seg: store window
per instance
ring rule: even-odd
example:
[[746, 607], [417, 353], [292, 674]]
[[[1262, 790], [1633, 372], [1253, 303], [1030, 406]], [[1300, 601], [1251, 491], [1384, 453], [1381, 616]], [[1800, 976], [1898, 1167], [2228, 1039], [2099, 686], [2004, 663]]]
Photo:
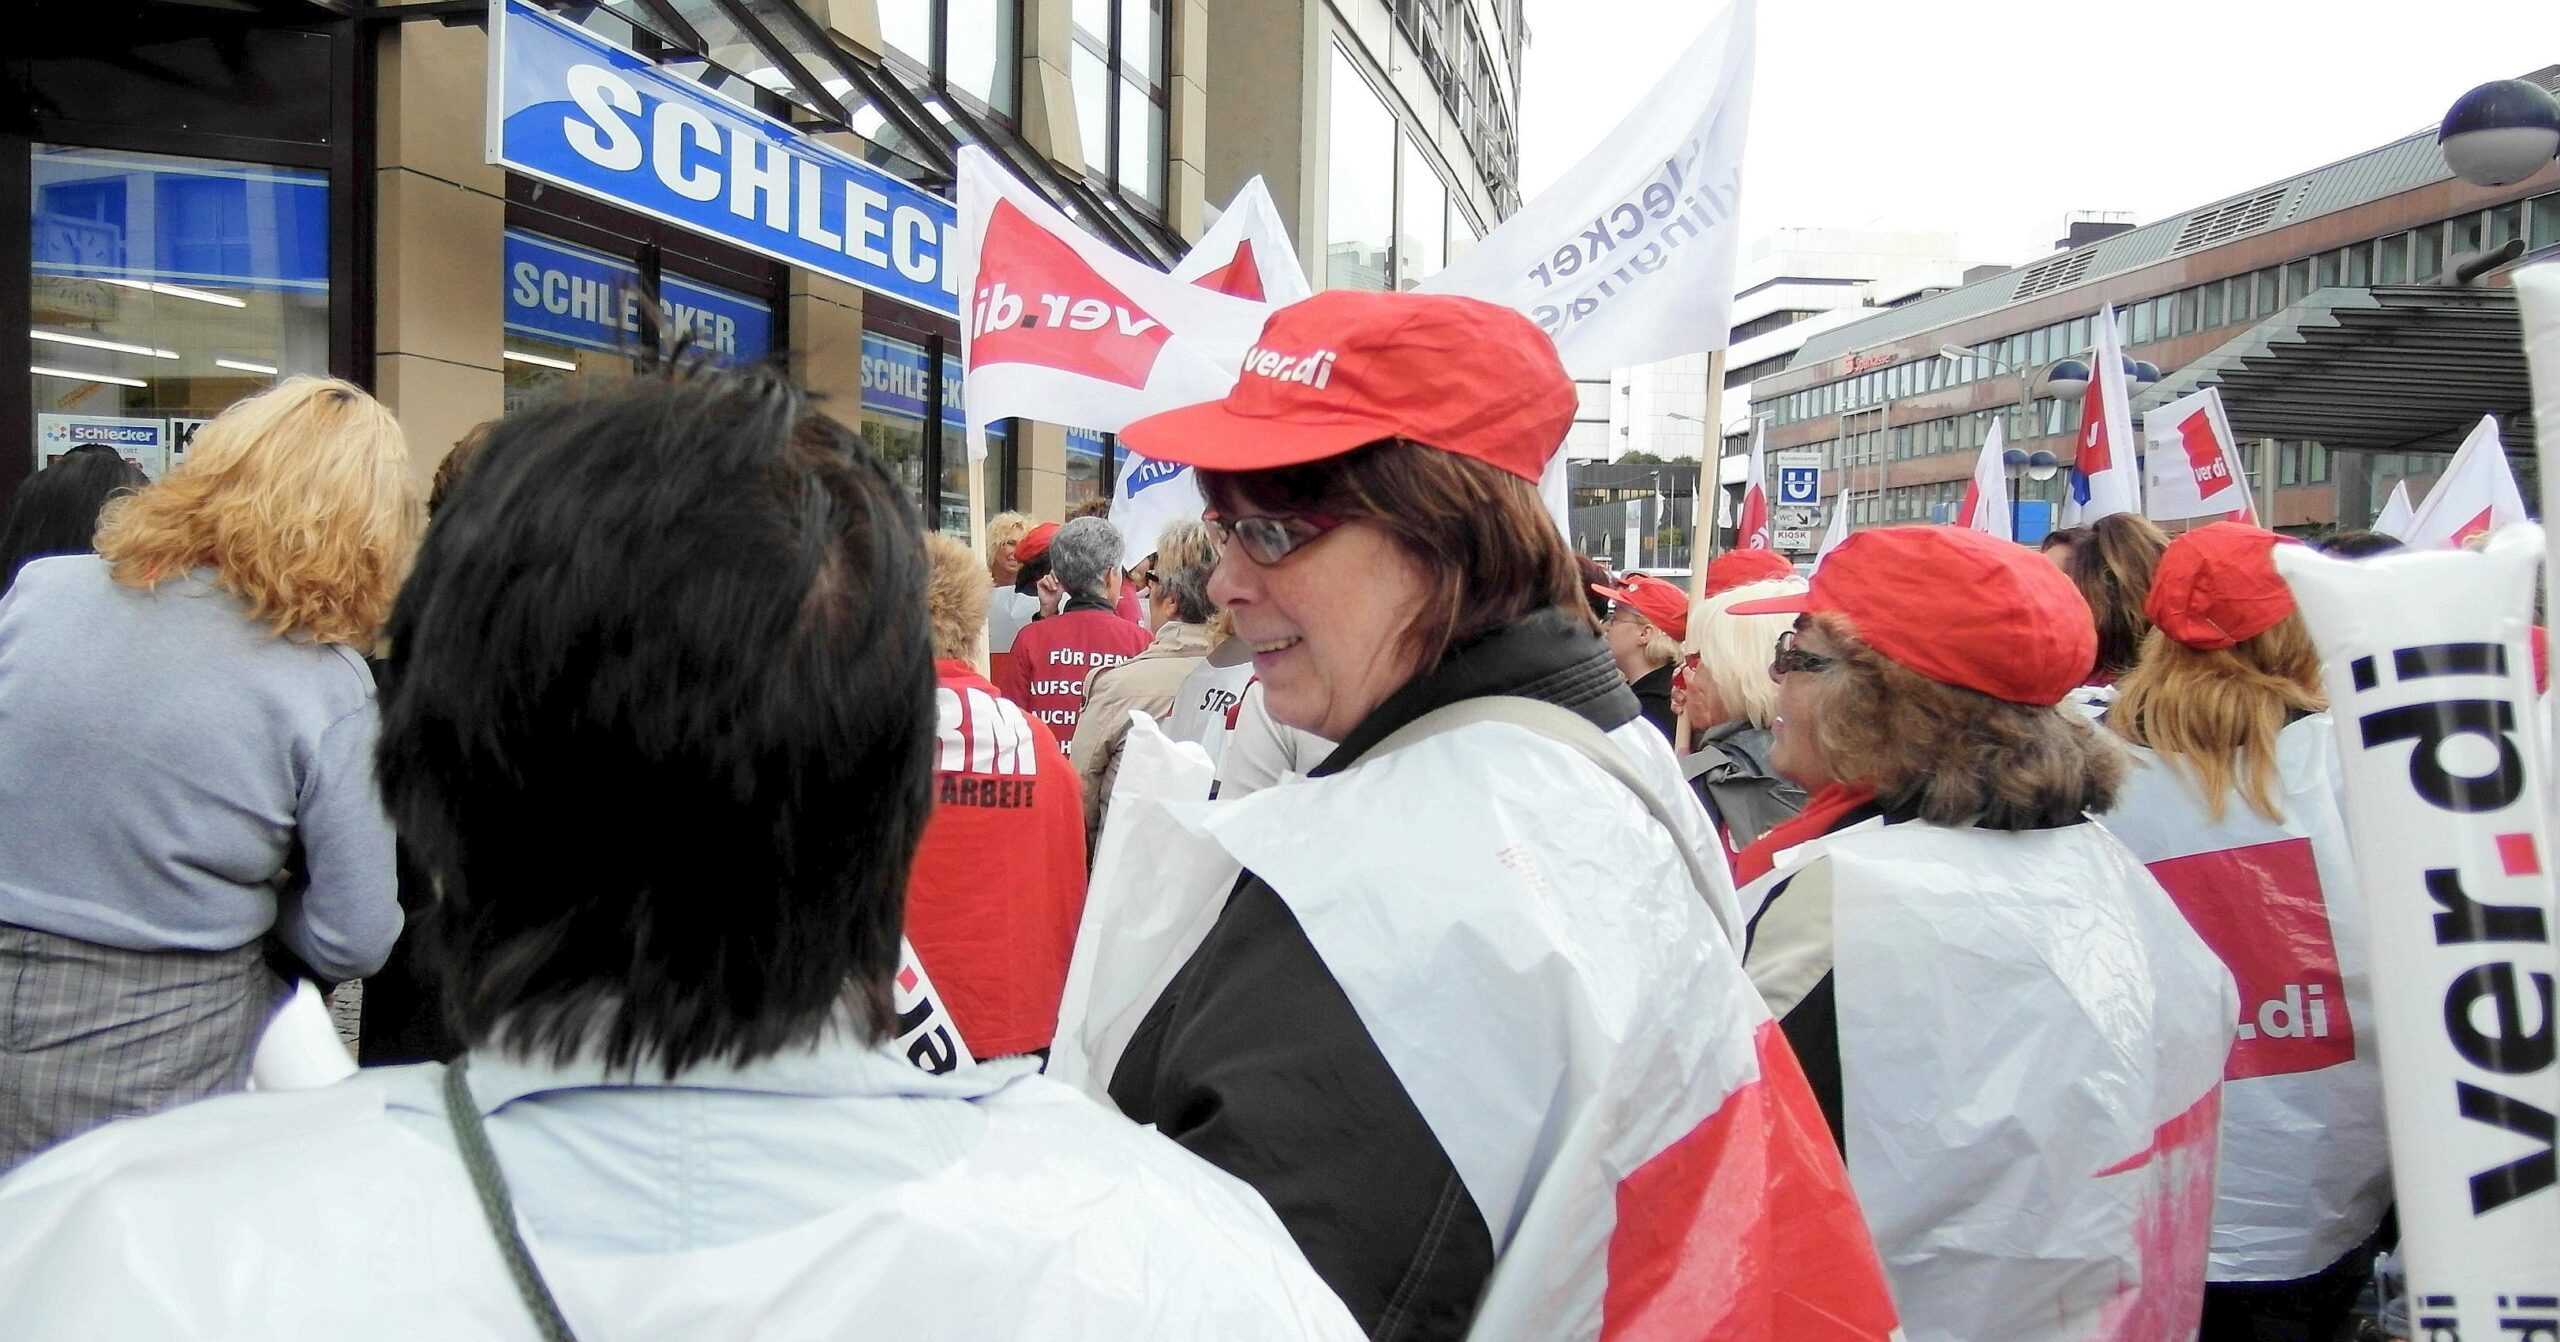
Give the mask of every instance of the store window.
[[179, 462], [200, 423], [283, 374], [329, 372], [328, 182], [324, 172], [175, 156], [37, 144], [31, 147], [30, 385], [38, 466], [81, 442], [110, 442], [155, 479]]
[[1382, 290], [1389, 288], [1392, 239], [1397, 224], [1393, 188], [1397, 142], [1396, 120], [1348, 55], [1337, 45], [1332, 51], [1327, 183], [1328, 187], [1326, 277], [1328, 287]]
[[1068, 428], [1066, 437], [1066, 502], [1070, 508], [1091, 499], [1106, 496], [1110, 488], [1110, 463], [1112, 455], [1112, 442], [1109, 436], [1099, 432], [1078, 428]]
[[[963, 372], [955, 349], [942, 355], [939, 442], [928, 433], [927, 407], [931, 402], [930, 357], [926, 346], [873, 331], [862, 335], [860, 435], [912, 499], [926, 500], [928, 475], [935, 480], [926, 520], [944, 533], [965, 536], [968, 532], [968, 471]], [[990, 514], [1003, 506], [1015, 461], [1011, 420], [989, 429], [989, 457], [984, 464]]]
[[1080, 138], [1088, 176], [1117, 188], [1119, 195], [1161, 217], [1166, 199], [1170, 81], [1166, 0], [1074, 0], [1071, 11], [1073, 38], [1069, 73], [1077, 108]]
[[508, 228], [503, 243], [505, 403], [510, 413], [549, 385], [572, 377], [628, 377], [635, 352], [649, 348], [654, 333], [668, 345], [727, 365], [763, 358], [773, 347], [773, 305], [758, 298], [673, 274], [660, 274], [659, 327], [650, 330], [641, 272], [633, 262], [523, 229]]

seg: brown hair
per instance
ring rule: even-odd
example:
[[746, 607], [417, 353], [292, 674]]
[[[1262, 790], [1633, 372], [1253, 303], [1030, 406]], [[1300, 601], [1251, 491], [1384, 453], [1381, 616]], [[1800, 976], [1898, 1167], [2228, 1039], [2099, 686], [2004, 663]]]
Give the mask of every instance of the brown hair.
[[492, 419], [477, 424], [456, 441], [437, 465], [432, 475], [426, 506], [430, 519], [441, 510], [453, 489], [471, 467], [478, 453], [500, 420]]
[[1544, 609], [1562, 609], [1591, 624], [1577, 560], [1553, 522], [1535, 484], [1477, 460], [1405, 440], [1390, 439], [1307, 465], [1244, 473], [1200, 471], [1201, 488], [1210, 506], [1227, 515], [1313, 512], [1363, 520], [1384, 530], [1426, 576], [1427, 593], [1404, 639], [1421, 675], [1436, 669], [1454, 647]]
[[2128, 673], [2140, 659], [2144, 639], [2153, 629], [2143, 610], [2159, 559], [2167, 544], [2167, 536], [2154, 524], [2137, 514], [2119, 513], [2098, 519], [2067, 540], [2065, 573], [2072, 578], [2092, 613], [2098, 636], [2097, 674], [2112, 680]]
[[924, 537], [929, 570], [925, 595], [934, 654], [937, 659], [967, 660], [973, 657], [986, 622], [991, 593], [984, 568], [964, 542], [938, 533]]
[[1113, 500], [1107, 495], [1098, 495], [1082, 501], [1067, 510], [1062, 520], [1071, 521], [1086, 517], [1102, 517], [1107, 520]]
[[2281, 823], [2276, 741], [2291, 714], [2325, 710], [2318, 653], [2297, 613], [2258, 635], [2225, 649], [2202, 650], [2189, 647], [2155, 630], [2146, 642], [2140, 663], [2122, 682], [2106, 724], [2123, 739], [2149, 748], [2193, 777], [2211, 819], [2219, 823], [2234, 790], [2264, 819]]
[[1836, 614], [1809, 616], [1840, 648], [1837, 663], [1814, 674], [1813, 735], [1830, 774], [1841, 782], [1870, 784], [1887, 814], [1911, 816], [1935, 824], [2009, 831], [2053, 827], [2111, 808], [2127, 763], [2124, 752], [2071, 710], [2010, 702], [1927, 678], [1890, 660], [1856, 637], [1849, 622]]

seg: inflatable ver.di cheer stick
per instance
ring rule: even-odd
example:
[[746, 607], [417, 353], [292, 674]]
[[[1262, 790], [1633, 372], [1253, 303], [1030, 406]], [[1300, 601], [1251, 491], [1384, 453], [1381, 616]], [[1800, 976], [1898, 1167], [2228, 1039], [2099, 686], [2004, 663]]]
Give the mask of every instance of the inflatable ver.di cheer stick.
[[2412, 1337], [2427, 1342], [2560, 1342], [2560, 1170], [2554, 1170], [2555, 1113], [2560, 1113], [2560, 1064], [2555, 1064], [2553, 861], [2544, 809], [2549, 755], [2539, 741], [2531, 653], [2533, 584], [2543, 551], [2540, 528], [2514, 525], [2495, 534], [2484, 552], [2411, 552], [2353, 563], [2282, 545], [2275, 556], [2319, 648], [2342, 760], [2345, 806], [2373, 953], [2374, 1028], [2356, 1038], [2378, 1037], [2391, 1157], [2411, 1298]]

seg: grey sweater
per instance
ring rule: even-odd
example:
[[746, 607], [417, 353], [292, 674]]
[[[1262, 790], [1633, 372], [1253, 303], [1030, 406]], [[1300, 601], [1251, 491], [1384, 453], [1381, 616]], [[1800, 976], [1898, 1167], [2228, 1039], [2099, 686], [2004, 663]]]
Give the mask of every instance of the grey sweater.
[[371, 774], [378, 719], [371, 672], [352, 649], [274, 637], [202, 569], [147, 592], [120, 587], [95, 555], [43, 559], [26, 566], [0, 602], [0, 921], [125, 949], [233, 949], [272, 929], [319, 974], [335, 978], [363, 976], [382, 965], [400, 929], [392, 837]]

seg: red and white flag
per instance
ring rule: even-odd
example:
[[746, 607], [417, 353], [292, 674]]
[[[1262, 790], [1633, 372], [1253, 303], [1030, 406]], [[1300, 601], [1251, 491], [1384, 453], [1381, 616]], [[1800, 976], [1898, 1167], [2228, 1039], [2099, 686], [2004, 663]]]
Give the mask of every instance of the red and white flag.
[[2404, 540], [2416, 515], [2410, 497], [2406, 478], [2395, 482], [2393, 491], [2370, 528], [2380, 534]]
[[2529, 520], [2513, 472], [2504, 453], [2495, 417], [2485, 415], [2456, 453], [2444, 473], [2420, 505], [2401, 538], [2413, 549], [2458, 549], [2474, 537], [2503, 526]]
[[1741, 512], [1738, 519], [1736, 548], [1765, 550], [1774, 548], [1774, 532], [1768, 492], [1765, 458], [1765, 420], [1755, 421], [1749, 454], [1748, 474]]
[[2146, 515], [2159, 521], [2219, 516], [2255, 525], [2256, 517], [2243, 462], [2217, 388], [2207, 387], [2144, 414], [2144, 427], [2147, 444], [2144, 502]]
[[2139, 442], [2133, 434], [2128, 386], [2114, 308], [2105, 309], [2098, 316], [2090, 382], [2082, 402], [2074, 468], [2079, 480], [2075, 485], [2078, 524], [2092, 523], [2113, 513], [2141, 511], [2141, 485], [2138, 460]]
[[1976, 466], [1957, 511], [1954, 523], [2004, 540], [2012, 539], [2003, 427], [1995, 416], [1981, 449]]
[[1246, 352], [1271, 308], [1187, 282], [1128, 257], [1080, 229], [973, 145], [958, 154], [958, 220], [950, 256], [961, 302], [962, 359], [969, 389], [966, 406], [971, 458], [984, 458], [986, 425], [1017, 415], [1110, 432], [1146, 415], [1224, 396]]
[[1174, 277], [1236, 298], [1282, 306], [1310, 297], [1313, 292], [1263, 178], [1257, 176], [1246, 183], [1211, 227], [1171, 270]]

